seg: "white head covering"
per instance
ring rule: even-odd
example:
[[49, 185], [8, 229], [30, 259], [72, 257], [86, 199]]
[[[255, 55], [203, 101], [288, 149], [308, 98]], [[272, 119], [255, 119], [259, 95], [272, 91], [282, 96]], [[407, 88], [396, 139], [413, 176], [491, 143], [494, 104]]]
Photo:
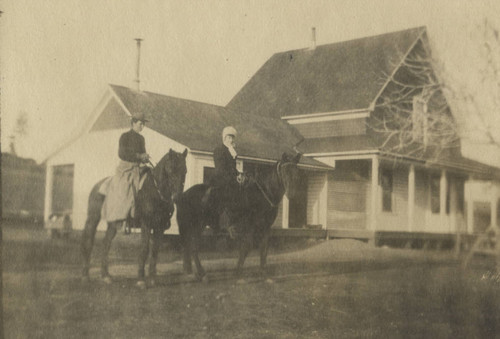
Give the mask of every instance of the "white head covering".
[[234, 146], [232, 143], [228, 142], [226, 142], [225, 137], [228, 135], [232, 135], [236, 137], [237, 133], [236, 129], [235, 128], [231, 126], [228, 126], [224, 128], [222, 134], [223, 144], [227, 147], [233, 158], [236, 158], [237, 154], [236, 149], [235, 151]]
[[232, 135], [236, 137], [237, 136], [237, 132], [235, 128], [231, 126], [228, 126], [224, 128], [222, 134], [223, 142], [224, 140], [226, 135]]

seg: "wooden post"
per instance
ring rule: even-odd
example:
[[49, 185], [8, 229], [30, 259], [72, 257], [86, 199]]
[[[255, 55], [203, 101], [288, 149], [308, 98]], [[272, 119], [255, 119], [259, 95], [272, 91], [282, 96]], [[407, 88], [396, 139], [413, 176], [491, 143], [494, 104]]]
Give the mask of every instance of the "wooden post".
[[414, 226], [414, 222], [415, 200], [415, 169], [413, 164], [411, 164], [409, 169], [408, 180], [408, 231], [412, 233]]
[[446, 222], [446, 202], [447, 184], [446, 171], [442, 169], [441, 173], [440, 182], [440, 223], [442, 227]]
[[45, 194], [44, 215], [44, 221], [47, 222], [51, 213], [52, 213], [52, 199], [53, 193], [52, 195], [53, 187], [53, 173], [54, 167], [50, 165], [46, 165], [46, 177]]
[[490, 195], [491, 195], [490, 211], [491, 215], [491, 223], [495, 229], [498, 225], [497, 214], [497, 209], [498, 193], [497, 188], [494, 182], [492, 182], [491, 185]]
[[458, 202], [457, 191], [457, 179], [449, 181], [450, 187], [450, 231], [455, 232], [456, 236], [455, 247], [455, 253], [457, 257], [460, 253], [460, 241], [461, 243], [460, 234], [461, 230], [459, 229], [457, 221]]
[[491, 205], [490, 209], [491, 217], [491, 224], [496, 236], [495, 238], [496, 242], [495, 246], [496, 254], [496, 264], [497, 270], [500, 269], [500, 231], [498, 227], [497, 213], [498, 209], [498, 198], [499, 194], [497, 185], [493, 180], [491, 183]]
[[282, 201], [282, 228], [284, 229], [288, 229], [289, 227], [289, 200], [287, 196], [285, 195], [284, 194]]
[[327, 173], [325, 173], [324, 180], [324, 184], [319, 197], [319, 220], [322, 225], [322, 229], [327, 229], [327, 223], [328, 207], [327, 203], [328, 191], [328, 177]]
[[467, 195], [467, 233], [470, 234], [474, 232], [474, 204], [472, 192], [470, 183], [472, 182], [471, 177], [469, 177], [468, 184], [466, 189]]
[[377, 221], [379, 201], [378, 181], [379, 173], [379, 160], [375, 155], [372, 159], [371, 178], [371, 203], [370, 224], [369, 226], [372, 231], [375, 231], [377, 226]]

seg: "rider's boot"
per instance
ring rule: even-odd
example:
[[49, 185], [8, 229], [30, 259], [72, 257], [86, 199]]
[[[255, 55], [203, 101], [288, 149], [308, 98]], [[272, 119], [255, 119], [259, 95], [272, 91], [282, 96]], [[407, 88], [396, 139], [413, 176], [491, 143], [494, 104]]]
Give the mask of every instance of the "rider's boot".
[[221, 229], [227, 231], [231, 239], [236, 239], [237, 235], [237, 229], [234, 222], [235, 220], [233, 213], [226, 208], [223, 211], [220, 215], [219, 222]]

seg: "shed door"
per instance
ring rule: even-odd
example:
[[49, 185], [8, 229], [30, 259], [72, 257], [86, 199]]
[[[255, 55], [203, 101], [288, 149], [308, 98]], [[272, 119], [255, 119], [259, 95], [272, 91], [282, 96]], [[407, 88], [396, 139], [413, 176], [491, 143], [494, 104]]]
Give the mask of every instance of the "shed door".
[[52, 203], [52, 213], [71, 213], [73, 204], [73, 192], [74, 170], [74, 165], [62, 165], [58, 166], [54, 166], [53, 175]]

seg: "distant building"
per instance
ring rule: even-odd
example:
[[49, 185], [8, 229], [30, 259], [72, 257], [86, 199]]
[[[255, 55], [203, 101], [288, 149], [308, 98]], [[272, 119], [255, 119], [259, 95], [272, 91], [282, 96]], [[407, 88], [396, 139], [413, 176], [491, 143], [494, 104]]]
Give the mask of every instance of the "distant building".
[[2, 185], [1, 190], [2, 212], [2, 218], [22, 218], [32, 220], [43, 220], [44, 206], [45, 176], [45, 165], [37, 165], [35, 161], [31, 159], [25, 159], [9, 153], [2, 153], [1, 158], [1, 173]]

